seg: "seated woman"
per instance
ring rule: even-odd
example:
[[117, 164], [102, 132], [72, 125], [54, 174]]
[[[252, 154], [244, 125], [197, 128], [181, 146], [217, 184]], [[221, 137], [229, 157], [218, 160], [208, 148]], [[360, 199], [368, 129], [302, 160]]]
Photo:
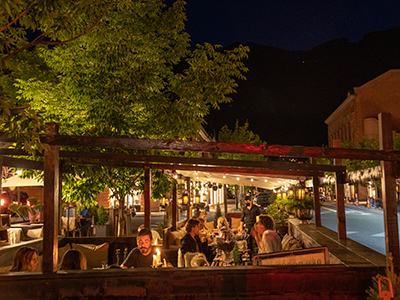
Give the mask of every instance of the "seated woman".
[[219, 230], [223, 227], [227, 228], [226, 229], [226, 230], [230, 230], [230, 227], [228, 222], [226, 218], [221, 216], [217, 220], [217, 229]]
[[65, 253], [62, 259], [61, 265], [59, 270], [86, 270], [87, 266], [87, 260], [85, 256], [81, 251], [75, 249], [71, 249], [66, 252]]
[[254, 236], [258, 245], [258, 253], [270, 253], [275, 252], [282, 251], [281, 239], [276, 231], [274, 231], [275, 223], [273, 219], [270, 215], [264, 214], [259, 216], [259, 221], [254, 225], [256, 233], [252, 236]]
[[26, 246], [19, 248], [15, 255], [13, 260], [13, 264], [10, 270], [12, 272], [26, 271], [30, 272], [34, 271], [38, 262], [38, 252], [36, 249]]

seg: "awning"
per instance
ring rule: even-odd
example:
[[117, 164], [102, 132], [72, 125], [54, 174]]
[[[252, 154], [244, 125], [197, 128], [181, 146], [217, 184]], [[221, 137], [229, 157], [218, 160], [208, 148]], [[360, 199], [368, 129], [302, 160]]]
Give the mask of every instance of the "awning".
[[2, 188], [9, 187], [17, 187], [36, 186], [43, 186], [43, 182], [37, 180], [32, 178], [26, 179], [20, 178], [19, 175], [15, 175], [2, 181]]
[[296, 185], [299, 181], [299, 179], [304, 180], [304, 177], [300, 177], [280, 175], [278, 179], [278, 177], [263, 176], [247, 174], [248, 175], [236, 174], [226, 174], [207, 172], [183, 171], [179, 170], [177, 172], [185, 177], [190, 177], [192, 181], [198, 181], [216, 183], [235, 185], [239, 185], [252, 186], [267, 189], [275, 189], [284, 186]]

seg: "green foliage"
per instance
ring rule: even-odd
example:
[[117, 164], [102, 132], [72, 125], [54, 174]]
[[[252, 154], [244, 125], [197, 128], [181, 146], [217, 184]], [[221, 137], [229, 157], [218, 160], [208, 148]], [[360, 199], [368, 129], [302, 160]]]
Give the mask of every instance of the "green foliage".
[[[267, 144], [262, 141], [258, 135], [249, 130], [249, 124], [247, 120], [244, 125], [240, 127], [238, 119], [236, 121], [235, 127], [233, 130], [229, 129], [227, 125], [224, 125], [220, 130], [218, 136], [218, 142], [231, 143], [237, 143], [252, 144], [256, 145]], [[221, 154], [219, 158], [233, 159], [252, 160], [266, 160], [265, 158], [258, 155], [233, 154]]]
[[314, 209], [314, 200], [310, 195], [306, 194], [304, 198], [304, 199], [293, 198], [293, 202], [292, 207], [294, 207], [296, 209], [310, 209], [310, 210]]
[[[230, 94], [234, 93], [237, 86], [236, 79], [245, 79], [243, 75], [247, 70], [242, 61], [247, 58], [249, 48], [241, 45], [232, 50], [220, 51], [220, 47], [207, 44], [197, 45], [195, 50], [189, 52], [190, 38], [185, 29], [184, 1], [178, 0], [167, 5], [159, 0], [140, 1], [122, 0], [117, 1], [107, 0], [68, 0], [48, 5], [41, 1], [34, 0], [26, 15], [18, 20], [18, 32], [21, 34], [13, 45], [3, 53], [3, 58], [21, 48], [27, 43], [24, 36], [27, 29], [31, 29], [46, 32], [46, 39], [56, 42], [68, 40], [68, 43], [57, 44], [53, 47], [37, 47], [31, 51], [23, 51], [18, 56], [8, 57], [7, 72], [0, 73], [0, 108], [1, 118], [0, 129], [18, 140], [17, 147], [34, 150], [40, 148], [39, 135], [44, 130], [43, 123], [56, 122], [60, 124], [60, 134], [159, 139], [187, 139], [196, 136], [210, 110], [219, 108], [219, 104], [231, 101]], [[89, 207], [96, 205], [95, 196], [108, 186], [123, 210], [125, 197], [136, 190], [143, 190], [143, 170], [126, 168], [88, 167], [66, 164], [63, 174], [63, 197], [68, 201], [73, 201]], [[158, 171], [152, 171], [152, 197], [158, 198], [169, 190], [173, 179]], [[12, 12], [11, 20], [26, 7], [22, 1]], [[87, 150], [74, 147], [62, 147], [62, 150]], [[10, 15], [4, 8], [0, 8], [4, 15]], [[8, 32], [3, 32], [7, 38], [13, 38]], [[97, 149], [105, 152], [111, 150]]]
[[103, 206], [99, 206], [101, 207], [97, 209], [97, 211], [93, 214], [94, 216], [94, 221], [95, 225], [100, 225], [98, 226], [104, 225], [108, 222], [109, 218], [109, 214], [106, 211]]
[[284, 198], [282, 197], [278, 197], [278, 196], [274, 198], [273, 203], [275, 204], [281, 209], [285, 206], [289, 212], [291, 212], [296, 209], [304, 209], [302, 208], [310, 209], [314, 209], [314, 199], [310, 195], [306, 194], [304, 198], [305, 199], [299, 199], [296, 197], [288, 197]]
[[155, 230], [159, 233], [160, 237], [163, 237], [163, 230], [168, 227], [168, 224], [166, 219], [164, 218], [165, 219], [157, 224], [157, 229]]
[[218, 202], [215, 214], [215, 222], [217, 222], [218, 218], [222, 216], [222, 214], [221, 209], [219, 204]]
[[275, 222], [276, 228], [278, 228], [287, 224], [289, 218], [289, 214], [281, 207], [279, 207], [279, 205], [275, 203], [272, 203], [274, 204], [270, 204], [266, 209], [265, 212], [273, 218]]
[[[391, 254], [390, 255], [391, 266], [386, 268], [385, 276], [378, 274], [374, 277], [372, 278], [373, 282], [373, 286], [369, 288], [366, 292], [368, 295], [368, 300], [378, 300], [382, 299], [379, 295], [379, 287], [378, 282], [380, 277], [385, 277], [389, 278], [392, 284], [394, 298], [392, 299], [400, 299], [400, 276], [396, 275], [394, 271], [393, 262], [392, 263], [393, 258]], [[381, 289], [384, 290], [389, 290], [389, 286], [387, 282], [387, 280], [381, 280]]]
[[[365, 169], [377, 166], [380, 164], [380, 161], [368, 160], [357, 160], [343, 159], [342, 162], [346, 167], [348, 172], [352, 171]], [[342, 145], [343, 148], [354, 149], [366, 149], [377, 150], [379, 149], [379, 145], [377, 141], [373, 139], [371, 140], [365, 138], [356, 145], [352, 145], [351, 143], [347, 142], [343, 142]]]
[[[114, 1], [110, 0], [79, 0], [45, 1], [35, 0], [29, 1], [11, 0], [1, 1], [0, 12], [1, 17], [0, 22], [0, 54], [0, 69], [7, 67], [12, 66], [11, 59], [24, 50], [35, 45], [39, 45], [44, 46], [65, 43], [78, 37], [88, 32], [100, 22], [104, 14], [109, 8]], [[27, 40], [27, 32], [34, 32], [39, 36], [32, 41]]]

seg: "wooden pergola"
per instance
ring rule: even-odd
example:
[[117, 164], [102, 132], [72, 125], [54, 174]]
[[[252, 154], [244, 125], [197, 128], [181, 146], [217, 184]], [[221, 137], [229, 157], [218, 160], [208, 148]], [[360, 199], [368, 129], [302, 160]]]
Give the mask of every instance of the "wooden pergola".
[[[145, 186], [144, 190], [145, 206], [145, 226], [150, 227], [151, 169], [174, 170], [197, 170], [218, 173], [251, 174], [255, 176], [280, 176], [287, 175], [312, 177], [314, 186], [315, 226], [321, 226], [321, 220], [318, 189], [320, 177], [324, 176], [325, 171], [334, 172], [336, 177], [337, 215], [338, 239], [346, 239], [346, 227], [344, 193], [344, 185], [346, 181], [346, 168], [341, 165], [341, 159], [380, 160], [383, 174], [382, 183], [387, 260], [391, 252], [396, 270], [400, 272], [400, 258], [397, 216], [397, 205], [395, 195], [395, 180], [398, 176], [398, 164], [400, 160], [400, 151], [393, 151], [392, 123], [390, 114], [383, 113], [379, 115], [380, 143], [380, 150], [368, 150], [296, 146], [262, 145], [177, 141], [150, 140], [85, 136], [67, 136], [58, 134], [58, 125], [54, 123], [47, 124], [46, 134], [41, 135], [41, 141], [50, 145], [49, 149], [44, 151], [43, 163], [19, 158], [14, 158], [9, 156], [27, 156], [26, 153], [6, 148], [0, 148], [0, 165], [13, 167], [44, 170], [44, 213], [43, 250], [43, 273], [51, 274], [57, 271], [59, 208], [61, 189], [61, 173], [60, 160], [64, 164], [77, 164], [91, 166], [102, 166], [136, 168], [143, 168], [145, 176]], [[113, 149], [136, 150], [157, 150], [179, 152], [194, 152], [256, 154], [266, 156], [273, 156], [306, 157], [312, 158], [312, 163], [308, 164], [301, 163], [269, 162], [219, 159], [209, 158], [194, 158], [171, 156], [141, 155], [95, 151], [104, 148]], [[89, 152], [77, 151], [60, 151], [60, 146], [67, 146], [91, 148], [95, 150]], [[315, 158], [335, 158], [335, 165], [320, 165], [315, 163]], [[173, 189], [173, 215], [176, 219], [177, 188], [174, 184]], [[3, 136], [0, 142], [9, 141]]]

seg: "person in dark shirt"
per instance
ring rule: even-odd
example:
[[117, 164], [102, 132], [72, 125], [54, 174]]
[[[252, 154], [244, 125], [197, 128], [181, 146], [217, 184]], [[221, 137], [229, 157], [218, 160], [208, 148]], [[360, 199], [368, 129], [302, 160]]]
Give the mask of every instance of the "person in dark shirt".
[[250, 235], [247, 237], [247, 244], [249, 251], [250, 249], [250, 254], [254, 253], [254, 249], [255, 241], [253, 237], [251, 232], [256, 221], [257, 216], [261, 214], [258, 207], [254, 205], [253, 204], [250, 196], [246, 196], [244, 200], [245, 201], [245, 205], [242, 209], [242, 213], [241, 220], [239, 228], [239, 233], [242, 233], [244, 231]]
[[173, 267], [171, 263], [169, 263], [167, 258], [164, 253], [160, 250], [152, 246], [153, 242], [152, 234], [150, 229], [144, 228], [138, 233], [137, 239], [137, 243], [138, 247], [132, 249], [125, 260], [120, 267], [125, 268], [151, 268], [153, 265], [153, 255], [158, 255], [157, 249], [160, 253], [160, 261], [167, 267]]
[[256, 222], [256, 217], [261, 214], [260, 213], [259, 208], [253, 204], [250, 196], [246, 196], [244, 200], [245, 204], [245, 205], [242, 210], [242, 213], [241, 220], [239, 228], [239, 232], [243, 232], [245, 229], [248, 234], [251, 230]]
[[208, 251], [208, 247], [207, 242], [202, 243], [198, 234], [201, 228], [200, 227], [200, 221], [196, 219], [192, 218], [187, 222], [186, 227], [186, 234], [181, 240], [181, 251], [182, 255], [184, 255], [189, 252], [193, 253], [195, 252], [199, 252], [204, 253], [207, 257]]

